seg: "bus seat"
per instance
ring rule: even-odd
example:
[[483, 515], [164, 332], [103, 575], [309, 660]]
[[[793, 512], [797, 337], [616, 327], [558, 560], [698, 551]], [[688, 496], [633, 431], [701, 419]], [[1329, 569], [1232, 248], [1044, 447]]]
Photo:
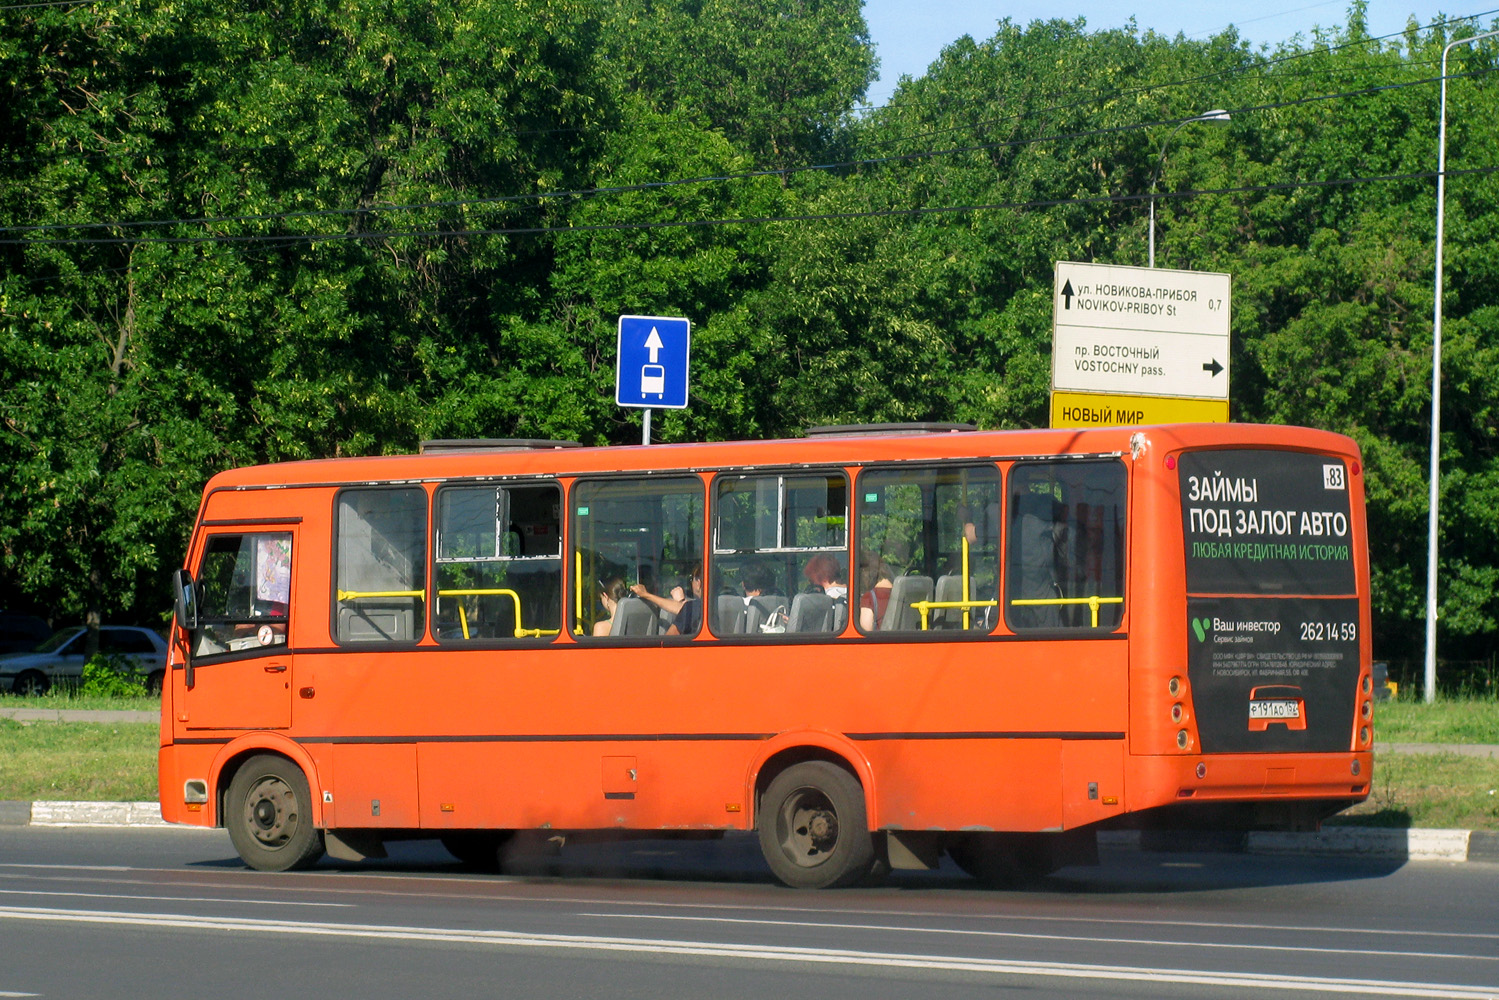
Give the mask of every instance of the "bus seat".
[[744, 633], [746, 607], [743, 599], [737, 595], [718, 595], [716, 620], [714, 624], [714, 631], [720, 635], [735, 635]]
[[412, 642], [415, 636], [415, 600], [407, 598], [390, 601], [364, 601], [340, 604], [338, 611], [338, 638], [342, 641], [358, 642], [363, 641]]
[[[961, 574], [944, 574], [936, 579], [934, 600], [938, 602], [955, 602], [963, 600]], [[934, 629], [961, 629], [963, 620], [963, 608], [937, 608], [930, 612], [930, 627]], [[969, 595], [970, 600], [980, 599], [972, 580], [970, 580]], [[976, 620], [976, 615], [985, 609], [970, 609], [970, 621]]]
[[655, 607], [638, 597], [626, 596], [619, 600], [611, 625], [610, 636], [647, 636], [659, 634], [659, 620]]
[[911, 604], [932, 599], [935, 586], [931, 577], [915, 575], [902, 575], [894, 578], [892, 590], [880, 627], [882, 631], [916, 631], [921, 629], [921, 614]]
[[832, 631], [834, 624], [834, 600], [824, 593], [798, 593], [793, 599], [789, 615], [788, 632], [821, 632]]
[[744, 632], [748, 634], [760, 634], [760, 627], [768, 622], [771, 615], [779, 609], [785, 610], [789, 602], [783, 595], [762, 595], [751, 599], [745, 610]]

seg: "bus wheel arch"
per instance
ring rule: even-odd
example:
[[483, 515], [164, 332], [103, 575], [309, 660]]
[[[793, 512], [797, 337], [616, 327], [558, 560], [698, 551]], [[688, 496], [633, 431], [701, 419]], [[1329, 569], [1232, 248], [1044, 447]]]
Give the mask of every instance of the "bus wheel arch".
[[219, 754], [209, 774], [209, 787], [214, 790], [212, 799], [215, 810], [213, 825], [225, 827], [225, 804], [229, 788], [237, 772], [249, 760], [259, 755], [276, 755], [284, 757], [301, 770], [309, 786], [310, 798], [309, 806], [313, 824], [319, 827], [327, 826], [322, 807], [322, 784], [316, 763], [301, 745], [277, 733], [259, 732], [239, 737], [227, 744]]
[[850, 885], [868, 876], [876, 862], [875, 842], [869, 823], [869, 784], [851, 758], [824, 745], [801, 744], [776, 751], [759, 766], [755, 780], [755, 827], [763, 855], [778, 880], [794, 888], [826, 888]]
[[280, 752], [260, 752], [239, 758], [227, 782], [220, 786], [220, 819], [241, 858], [251, 867], [263, 871], [288, 871], [311, 867], [324, 853], [324, 833], [315, 823], [314, 793], [307, 773], [301, 765]]

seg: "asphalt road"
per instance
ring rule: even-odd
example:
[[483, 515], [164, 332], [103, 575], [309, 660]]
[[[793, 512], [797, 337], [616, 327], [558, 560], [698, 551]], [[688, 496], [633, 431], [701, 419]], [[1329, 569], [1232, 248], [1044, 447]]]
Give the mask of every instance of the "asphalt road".
[[1020, 892], [980, 890], [954, 870], [897, 874], [883, 886], [822, 893], [795, 892], [772, 884], [748, 837], [691, 846], [656, 841], [565, 849], [560, 857], [532, 859], [518, 875], [466, 873], [432, 842], [401, 845], [388, 860], [273, 876], [244, 869], [222, 833], [185, 830], [0, 828], [0, 997], [315, 998], [513, 997], [922, 998], [1360, 996], [1499, 997], [1499, 865], [1106, 851], [1101, 867], [1069, 869]]

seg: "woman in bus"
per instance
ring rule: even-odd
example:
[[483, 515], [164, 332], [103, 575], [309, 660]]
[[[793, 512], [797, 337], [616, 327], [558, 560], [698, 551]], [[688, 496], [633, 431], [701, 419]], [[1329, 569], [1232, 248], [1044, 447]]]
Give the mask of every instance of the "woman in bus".
[[597, 636], [609, 636], [620, 600], [630, 593], [621, 578], [615, 577], [601, 583], [600, 602], [609, 615], [605, 618], [594, 623], [592, 635]]
[[675, 616], [673, 624], [667, 628], [666, 635], [694, 635], [698, 630], [701, 620], [703, 574], [701, 567], [694, 567], [690, 577], [691, 596], [687, 595], [681, 586], [672, 587], [670, 598], [654, 594], [643, 584], [637, 583], [630, 588], [636, 596]]
[[879, 556], [866, 552], [859, 555], [859, 577], [861, 594], [859, 606], [859, 626], [862, 631], [868, 632], [876, 630], [884, 616], [893, 588], [893, 583], [889, 569]]
[[826, 553], [816, 553], [809, 559], [804, 569], [804, 574], [814, 589], [836, 600], [847, 597], [847, 585], [841, 581], [845, 575], [843, 564]]

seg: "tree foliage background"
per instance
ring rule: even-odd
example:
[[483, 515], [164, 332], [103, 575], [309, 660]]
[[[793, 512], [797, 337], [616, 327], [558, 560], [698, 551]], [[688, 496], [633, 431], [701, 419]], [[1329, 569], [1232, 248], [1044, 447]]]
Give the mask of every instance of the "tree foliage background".
[[[991, 39], [960, 38], [880, 109], [860, 104], [877, 66], [857, 0], [397, 0], [372, 7], [343, 0], [86, 0], [0, 7], [0, 572], [0, 605], [67, 623], [86, 617], [159, 623], [204, 482], [221, 468], [257, 462], [413, 450], [422, 438], [557, 437], [598, 444], [638, 441], [638, 417], [612, 405], [615, 318], [623, 313], [688, 315], [695, 324], [692, 407], [658, 416], [656, 434], [667, 441], [798, 435], [814, 423], [957, 419], [995, 428], [1044, 425], [1050, 369], [1050, 280], [1055, 259], [1144, 264], [1146, 197], [1156, 179], [1160, 265], [1233, 274], [1233, 418], [1324, 427], [1355, 436], [1367, 463], [1378, 656], [1414, 654], [1424, 611], [1426, 472], [1431, 367], [1436, 125], [1442, 45], [1485, 26], [1456, 22], [1370, 39], [1357, 1], [1343, 30], [1256, 50], [1230, 31], [1204, 41], [1059, 21], [999, 25]], [[1499, 629], [1499, 178], [1494, 45], [1455, 49], [1450, 85], [1442, 417], [1442, 641], [1449, 656], [1486, 657]], [[1227, 128], [1180, 124], [1210, 107], [1232, 111]]]

